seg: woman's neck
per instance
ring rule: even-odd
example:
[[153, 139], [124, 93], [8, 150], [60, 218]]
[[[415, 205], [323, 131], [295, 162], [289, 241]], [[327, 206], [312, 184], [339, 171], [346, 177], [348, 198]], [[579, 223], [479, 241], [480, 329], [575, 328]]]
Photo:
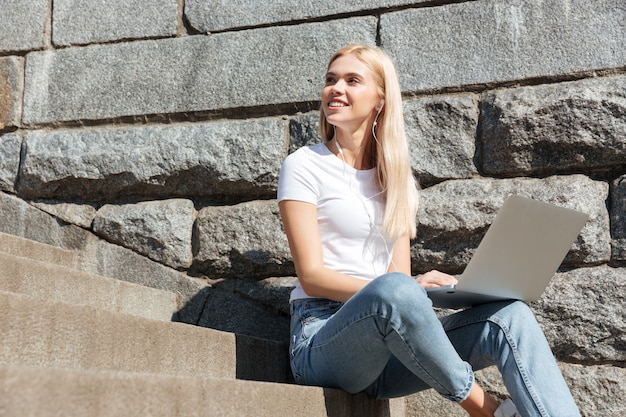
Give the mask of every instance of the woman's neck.
[[365, 138], [364, 135], [340, 135], [336, 132], [330, 143], [335, 147], [335, 149], [331, 149], [346, 164], [358, 170], [365, 170], [373, 168], [372, 157], [372, 150], [370, 144], [370, 140]]

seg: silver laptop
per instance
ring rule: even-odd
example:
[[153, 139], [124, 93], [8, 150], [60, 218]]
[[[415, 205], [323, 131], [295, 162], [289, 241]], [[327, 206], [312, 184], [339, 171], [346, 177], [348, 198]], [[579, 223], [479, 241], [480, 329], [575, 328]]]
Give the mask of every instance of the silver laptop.
[[528, 302], [537, 300], [542, 294], [588, 219], [588, 214], [519, 196], [513, 195], [507, 198], [464, 271], [459, 278], [459, 284], [426, 289], [435, 307], [448, 308], [462, 308], [489, 302], [514, 299]]

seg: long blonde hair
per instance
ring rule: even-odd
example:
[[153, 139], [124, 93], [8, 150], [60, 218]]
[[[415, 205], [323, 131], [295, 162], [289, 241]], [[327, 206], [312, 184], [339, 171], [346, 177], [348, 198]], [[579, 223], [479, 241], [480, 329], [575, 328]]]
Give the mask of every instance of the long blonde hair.
[[[413, 175], [410, 163], [408, 145], [405, 133], [401, 92], [395, 68], [389, 56], [378, 47], [357, 44], [344, 47], [335, 53], [330, 59], [328, 67], [339, 57], [352, 54], [369, 68], [377, 84], [380, 96], [385, 100], [376, 125], [376, 137], [371, 140], [373, 163], [376, 167], [378, 180], [386, 200], [386, 206], [383, 225], [387, 237], [392, 239], [405, 235], [416, 237], [416, 218], [418, 206], [418, 197], [417, 184]], [[320, 112], [320, 131], [322, 139], [327, 142], [333, 139], [334, 127], [326, 121], [324, 112]]]

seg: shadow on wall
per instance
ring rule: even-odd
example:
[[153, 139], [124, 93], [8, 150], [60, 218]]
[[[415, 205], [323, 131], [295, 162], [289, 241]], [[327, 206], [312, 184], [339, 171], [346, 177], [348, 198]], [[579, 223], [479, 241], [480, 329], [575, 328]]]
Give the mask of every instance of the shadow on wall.
[[324, 388], [324, 398], [328, 417], [343, 417], [347, 415], [367, 417], [369, 416], [386, 417], [390, 417], [391, 413], [389, 405], [389, 400], [376, 400], [364, 393], [360, 393], [352, 395], [337, 389]]
[[289, 361], [288, 351], [289, 329], [289, 319], [285, 317], [280, 317], [261, 306], [234, 293], [217, 288], [205, 287], [188, 300], [182, 308], [172, 315], [172, 321], [233, 333], [236, 341], [236, 379], [276, 382], [293, 382]]

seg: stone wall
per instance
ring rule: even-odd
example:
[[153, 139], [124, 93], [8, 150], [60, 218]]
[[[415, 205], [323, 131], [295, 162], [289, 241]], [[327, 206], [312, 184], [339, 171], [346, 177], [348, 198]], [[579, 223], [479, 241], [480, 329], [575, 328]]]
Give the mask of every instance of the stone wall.
[[[626, 47], [626, 3], [621, 0], [469, 1], [383, 0], [315, 2], [220, 0], [114, 0], [96, 3], [85, 0], [4, 0], [0, 4], [0, 206], [12, 195], [60, 219], [208, 284], [198, 295], [205, 307], [193, 321], [202, 325], [279, 340], [287, 340], [287, 298], [295, 273], [274, 201], [280, 162], [295, 148], [318, 141], [317, 110], [326, 61], [337, 48], [355, 42], [381, 45], [393, 58], [398, 69], [405, 101], [405, 116], [414, 172], [423, 186], [418, 237], [411, 243], [414, 274], [435, 268], [453, 273], [461, 272], [506, 195], [516, 193], [588, 212], [591, 217], [544, 297], [533, 306], [585, 416], [626, 413], [626, 332], [624, 305], [626, 294]], [[406, 399], [414, 415], [460, 415], [459, 411], [426, 392]], [[493, 392], [502, 392], [502, 384], [490, 369], [480, 375]], [[0, 222], [2, 231], [16, 229], [5, 217]]]

